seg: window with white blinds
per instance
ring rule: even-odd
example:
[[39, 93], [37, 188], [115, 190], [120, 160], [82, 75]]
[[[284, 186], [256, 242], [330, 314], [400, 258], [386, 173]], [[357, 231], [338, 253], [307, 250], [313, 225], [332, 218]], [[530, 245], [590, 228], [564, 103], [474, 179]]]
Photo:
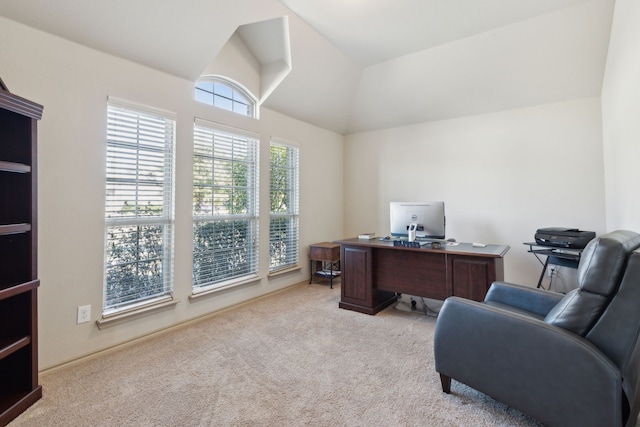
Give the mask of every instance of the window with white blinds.
[[194, 127], [193, 221], [193, 293], [226, 286], [241, 279], [257, 275], [259, 258], [258, 225], [258, 137], [201, 120], [197, 120]]
[[299, 149], [292, 145], [272, 140], [270, 144], [270, 223], [269, 236], [270, 258], [269, 267], [270, 271], [288, 268], [297, 265], [299, 261], [299, 187], [298, 183], [299, 167]]
[[107, 125], [106, 200], [106, 235], [104, 297], [103, 314], [106, 315], [172, 295], [173, 281], [174, 160], [175, 118], [172, 114], [109, 99]]

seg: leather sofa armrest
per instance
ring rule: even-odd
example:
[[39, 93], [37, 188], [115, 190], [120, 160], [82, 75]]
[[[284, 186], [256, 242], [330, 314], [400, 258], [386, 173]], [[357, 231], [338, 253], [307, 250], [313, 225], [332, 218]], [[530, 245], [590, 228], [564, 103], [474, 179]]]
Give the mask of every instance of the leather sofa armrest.
[[565, 296], [562, 294], [545, 290], [501, 281], [497, 281], [491, 285], [485, 298], [485, 302], [501, 304], [530, 312], [543, 317]]
[[621, 377], [619, 369], [595, 346], [578, 335], [546, 323], [540, 319], [486, 304], [457, 297], [449, 297], [444, 303], [438, 317], [434, 339], [435, 369], [441, 374], [466, 384], [540, 420], [545, 424], [573, 426], [621, 425], [620, 411], [613, 411], [608, 408], [619, 408], [622, 400]]

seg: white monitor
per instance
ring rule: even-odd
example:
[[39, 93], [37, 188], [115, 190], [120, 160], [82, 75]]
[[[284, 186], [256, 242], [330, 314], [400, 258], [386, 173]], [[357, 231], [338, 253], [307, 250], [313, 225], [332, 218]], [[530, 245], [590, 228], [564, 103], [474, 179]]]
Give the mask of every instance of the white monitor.
[[413, 223], [417, 224], [416, 237], [421, 238], [445, 239], [445, 222], [444, 201], [430, 201], [428, 202], [390, 202], [390, 234], [393, 236], [404, 237], [408, 236], [408, 227]]

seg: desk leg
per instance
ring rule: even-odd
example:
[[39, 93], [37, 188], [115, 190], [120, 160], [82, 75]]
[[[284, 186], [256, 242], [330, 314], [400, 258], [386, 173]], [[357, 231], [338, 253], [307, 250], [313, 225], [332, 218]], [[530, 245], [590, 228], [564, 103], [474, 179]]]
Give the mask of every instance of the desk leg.
[[314, 272], [313, 269], [313, 260], [310, 260], [310, 277], [309, 284], [313, 283], [312, 282]]
[[330, 265], [330, 288], [333, 289], [333, 262], [331, 262]]
[[549, 260], [549, 258], [548, 255], [543, 266], [542, 272], [539, 279], [537, 286], [537, 288], [541, 288], [542, 286], [542, 282], [548, 266]]

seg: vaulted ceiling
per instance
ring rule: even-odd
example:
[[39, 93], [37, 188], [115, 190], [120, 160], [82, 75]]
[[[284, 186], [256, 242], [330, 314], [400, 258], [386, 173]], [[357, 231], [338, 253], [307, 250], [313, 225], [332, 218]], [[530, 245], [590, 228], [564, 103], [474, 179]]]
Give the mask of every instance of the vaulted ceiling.
[[192, 81], [197, 79], [240, 26], [288, 16], [290, 70], [263, 102], [264, 106], [318, 126], [344, 134], [504, 110], [585, 97], [599, 96], [604, 72], [614, 0], [357, 0], [191, 0], [180, 2], [173, 0], [67, 0], [60, 2], [45, 0], [1, 0], [0, 15], [98, 50]]

